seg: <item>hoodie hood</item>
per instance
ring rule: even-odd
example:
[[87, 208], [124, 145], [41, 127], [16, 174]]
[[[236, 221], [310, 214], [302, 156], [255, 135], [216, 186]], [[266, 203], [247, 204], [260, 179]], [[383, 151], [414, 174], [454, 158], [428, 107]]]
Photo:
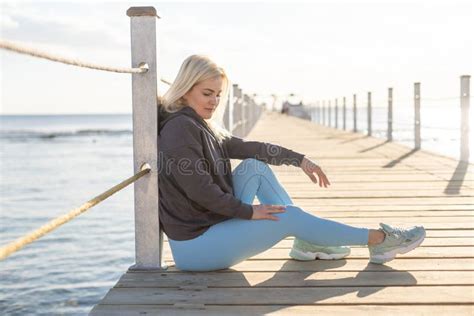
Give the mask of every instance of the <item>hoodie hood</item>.
[[176, 112], [170, 113], [164, 110], [163, 106], [159, 104], [158, 109], [158, 126], [159, 134], [166, 123], [170, 121], [172, 119], [180, 115], [186, 115], [192, 117], [198, 121], [202, 120], [192, 107], [186, 106]]
[[159, 135], [165, 124], [174, 118], [180, 115], [185, 115], [191, 117], [207, 130], [217, 141], [218, 138], [209, 126], [205, 120], [201, 117], [197, 113], [193, 108], [189, 106], [185, 106], [181, 109], [176, 112], [172, 113], [166, 112], [163, 107], [159, 104], [158, 117], [158, 133]]

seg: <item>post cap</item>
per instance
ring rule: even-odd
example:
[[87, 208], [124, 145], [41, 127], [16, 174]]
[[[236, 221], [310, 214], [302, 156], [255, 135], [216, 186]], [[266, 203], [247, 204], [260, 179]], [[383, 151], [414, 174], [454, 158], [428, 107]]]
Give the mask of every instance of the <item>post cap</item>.
[[155, 17], [160, 18], [157, 14], [156, 9], [153, 7], [150, 6], [146, 7], [131, 7], [127, 10], [126, 14], [130, 17], [135, 16], [157, 16]]

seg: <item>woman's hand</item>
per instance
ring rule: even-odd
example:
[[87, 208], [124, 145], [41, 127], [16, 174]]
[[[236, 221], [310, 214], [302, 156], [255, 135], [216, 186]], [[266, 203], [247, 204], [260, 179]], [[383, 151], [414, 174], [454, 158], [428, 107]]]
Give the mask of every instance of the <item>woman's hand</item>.
[[286, 211], [285, 206], [281, 205], [265, 205], [261, 204], [259, 205], [252, 205], [253, 211], [252, 220], [265, 219], [278, 220], [280, 219], [276, 216], [270, 215], [273, 213], [282, 213]]
[[308, 176], [312, 181], [313, 183], [317, 183], [318, 182], [316, 176], [313, 174], [315, 173], [318, 175], [319, 179], [319, 186], [322, 187], [322, 186], [326, 187], [331, 184], [330, 183], [327, 177], [319, 166], [308, 158], [304, 157], [300, 166], [302, 169]]

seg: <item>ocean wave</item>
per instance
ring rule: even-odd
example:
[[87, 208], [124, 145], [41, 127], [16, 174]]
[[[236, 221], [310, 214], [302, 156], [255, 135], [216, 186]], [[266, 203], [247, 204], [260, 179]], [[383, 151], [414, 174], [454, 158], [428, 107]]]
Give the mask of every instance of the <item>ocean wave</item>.
[[132, 131], [128, 129], [118, 129], [114, 130], [110, 129], [82, 129], [75, 131], [45, 131], [23, 130], [6, 130], [0, 131], [0, 139], [50, 139], [66, 137], [103, 136], [112, 136], [131, 135]]

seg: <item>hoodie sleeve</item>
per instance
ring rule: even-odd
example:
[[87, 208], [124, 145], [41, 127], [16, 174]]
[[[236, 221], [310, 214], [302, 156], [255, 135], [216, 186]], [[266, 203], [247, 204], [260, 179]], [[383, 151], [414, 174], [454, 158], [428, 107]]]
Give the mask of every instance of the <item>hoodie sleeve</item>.
[[166, 137], [169, 143], [162, 144], [165, 149], [163, 156], [164, 167], [162, 172], [166, 172], [168, 176], [171, 176], [185, 193], [187, 197], [210, 211], [223, 215], [231, 217], [236, 217], [244, 219], [251, 219], [253, 214], [252, 205], [243, 203], [232, 194], [223, 191], [214, 181], [212, 177], [206, 168], [207, 163], [203, 153], [203, 149], [200, 140], [200, 130], [191, 122], [184, 120], [173, 120], [176, 122], [170, 122], [162, 132], [168, 133]]
[[272, 165], [292, 165], [298, 167], [301, 165], [304, 155], [291, 150], [284, 147], [269, 143], [254, 141], [247, 141], [238, 137], [232, 136], [231, 138], [224, 140], [223, 145], [226, 149], [230, 159], [239, 159], [254, 158], [258, 160], [263, 161]]

